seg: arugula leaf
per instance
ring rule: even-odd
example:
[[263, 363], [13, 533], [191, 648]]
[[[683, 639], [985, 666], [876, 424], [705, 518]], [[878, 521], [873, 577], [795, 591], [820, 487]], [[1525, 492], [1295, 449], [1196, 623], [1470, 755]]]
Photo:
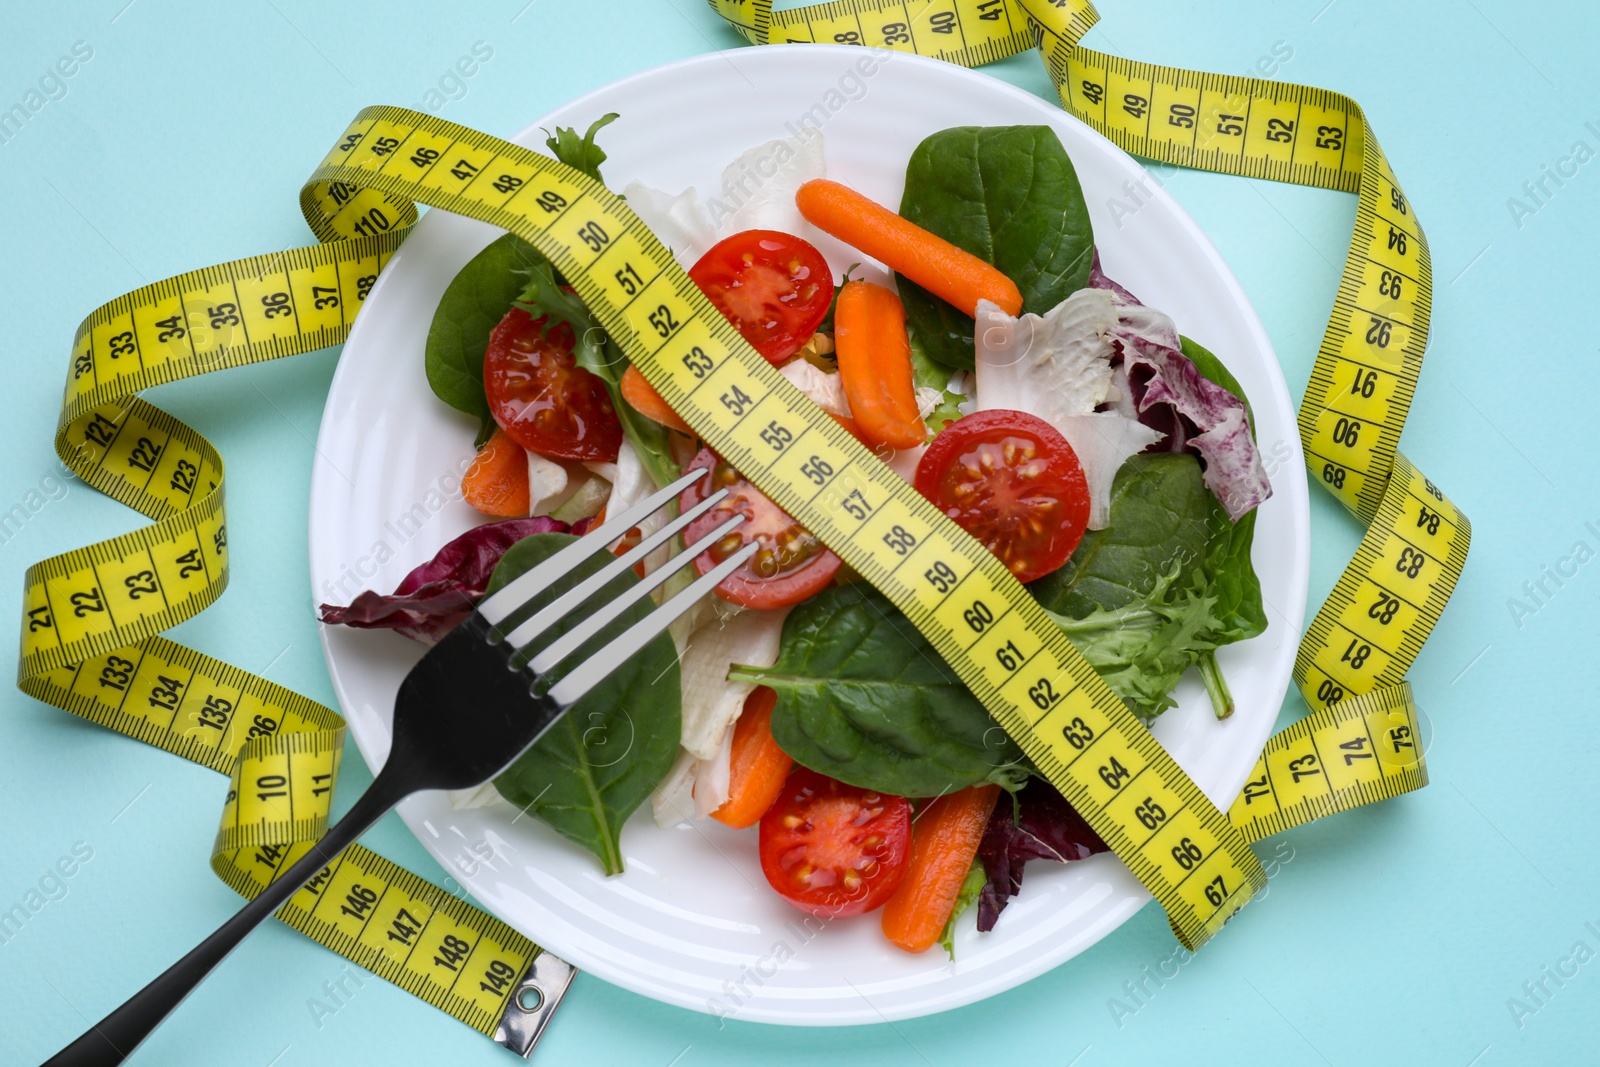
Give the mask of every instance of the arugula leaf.
[[1186, 669], [1220, 644], [1220, 623], [1215, 614], [1215, 597], [1206, 594], [1203, 578], [1196, 573], [1186, 582], [1181, 581], [1182, 564], [1174, 562], [1145, 597], [1114, 609], [1098, 608], [1079, 618], [1049, 613], [1063, 633], [1129, 707], [1147, 722], [1174, 703], [1170, 694]]
[[[1047, 126], [955, 127], [931, 135], [918, 146], [909, 161], [900, 212], [905, 218], [993, 264], [1016, 283], [1024, 297], [1023, 311], [1042, 314], [1088, 282], [1093, 256], [1093, 237], [1089, 215], [1073, 165], [1055, 132]], [[912, 336], [920, 338], [930, 358], [953, 368], [974, 367], [974, 320], [901, 276], [898, 281]]]
[[591, 124], [586, 134], [580, 137], [575, 128], [558, 126], [553, 136], [547, 133], [546, 145], [556, 159], [603, 183], [599, 167], [607, 158], [606, 153], [594, 142], [598, 131], [620, 117], [617, 113], [608, 113]]
[[[607, 875], [624, 869], [619, 836], [624, 822], [668, 773], [676, 756], [681, 727], [681, 693], [677, 655], [672, 640], [663, 633], [611, 673], [577, 703], [493, 784], [503, 797], [596, 855]], [[505, 554], [486, 588], [489, 595], [576, 539], [564, 534], [538, 534], [518, 542]], [[512, 626], [604, 565], [603, 553], [552, 586], [510, 619]], [[654, 608], [647, 598], [586, 644], [573, 661], [577, 662]], [[627, 571], [597, 596], [610, 599], [633, 585], [638, 579]], [[556, 625], [539, 644], [547, 644], [581, 620], [573, 619]]]
[[951, 961], [955, 960], [953, 944], [954, 927], [961, 915], [977, 901], [988, 879], [981, 859], [975, 858], [965, 877], [960, 889], [951, 914], [938, 940], [939, 944], [944, 947]]
[[492, 432], [493, 424], [483, 386], [483, 359], [491, 332], [529, 283], [534, 267], [548, 264], [544, 257], [528, 243], [509, 233], [490, 243], [461, 269], [446, 289], [434, 313], [425, 345], [425, 369], [428, 382], [437, 396], [448, 405], [480, 420]]
[[1222, 616], [1217, 580], [1206, 565], [1220, 542], [1229, 554], [1236, 530], [1203, 482], [1197, 458], [1181, 452], [1133, 456], [1118, 473], [1112, 489], [1110, 525], [1101, 531], [1089, 531], [1065, 566], [1028, 586], [1073, 644], [1138, 715], [1148, 720], [1172, 704], [1169, 694], [1185, 670], [1218, 646], [1245, 635]]
[[769, 669], [734, 664], [728, 679], [773, 687], [778, 695], [770, 726], [779, 746], [802, 765], [845, 782], [887, 794], [917, 797], [934, 796], [986, 780], [1014, 789], [1026, 776], [1020, 751], [922, 635], [882, 594], [862, 583], [830, 588], [794, 608], [785, 622], [778, 661]]

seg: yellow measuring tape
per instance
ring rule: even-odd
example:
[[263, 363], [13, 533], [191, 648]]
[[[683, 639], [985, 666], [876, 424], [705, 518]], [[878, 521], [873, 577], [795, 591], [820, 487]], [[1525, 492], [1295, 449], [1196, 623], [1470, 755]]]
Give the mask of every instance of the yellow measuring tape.
[[[39, 699], [232, 775], [212, 867], [235, 889], [248, 895], [295, 859], [324, 831], [343, 725], [331, 709], [156, 636], [210, 604], [227, 582], [221, 456], [197, 433], [133, 395], [161, 382], [326, 347], [342, 340], [371, 285], [423, 202], [512, 230], [549, 256], [636, 365], [700, 435], [897, 603], [1160, 902], [1185, 946], [1201, 945], [1265, 883], [1247, 840], [1420, 786], [1426, 779], [1409, 688], [1402, 679], [1459, 577], [1471, 532], [1466, 519], [1395, 450], [1425, 348], [1430, 280], [1424, 237], [1354, 102], [1332, 93], [1130, 63], [1074, 47], [1097, 16], [1081, 0], [856, 0], [772, 14], [769, 0], [713, 0], [712, 6], [752, 41], [821, 40], [880, 45], [972, 64], [1041, 44], [1066, 106], [1130, 150], [1188, 165], [1360, 192], [1356, 238], [1299, 423], [1314, 472], [1370, 525], [1359, 552], [1307, 633], [1295, 676], [1316, 713], [1275, 736], [1228, 817], [1210, 803], [1067, 642], [1005, 568], [818, 411], [740, 338], [625, 205], [596, 183], [542, 155], [426, 115], [388, 107], [364, 109], [301, 190], [301, 209], [323, 245], [206, 268], [137, 290], [96, 310], [79, 328], [55, 447], [88, 483], [156, 520], [152, 526], [41, 562], [27, 572], [19, 686]], [[294, 927], [526, 1054], [572, 971], [498, 921], [355, 846], [279, 913]]]

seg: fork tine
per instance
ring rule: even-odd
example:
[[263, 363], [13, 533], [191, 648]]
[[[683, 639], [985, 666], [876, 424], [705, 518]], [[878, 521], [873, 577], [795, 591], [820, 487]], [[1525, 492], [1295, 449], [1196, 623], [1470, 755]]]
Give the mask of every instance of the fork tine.
[[613, 561], [540, 610], [505, 636], [506, 643], [517, 649], [524, 648], [552, 625], [699, 517], [720, 503], [730, 492], [724, 488], [709, 496], [674, 520], [645, 538], [635, 547]]
[[528, 669], [538, 674], [543, 674], [558, 665], [592, 637], [618, 618], [631, 606], [655, 590], [685, 565], [710, 548], [745, 520], [745, 516], [736, 514], [620, 595], [599, 608], [595, 613], [540, 651], [528, 663]]
[[584, 559], [602, 550], [709, 473], [710, 468], [698, 468], [619, 515], [610, 518], [599, 527], [531, 569], [478, 605], [478, 613], [491, 624], [489, 635], [492, 644], [503, 638], [497, 626], [540, 591], [570, 571]]
[[[551, 688], [547, 696], [563, 708], [571, 706], [619, 666], [635, 654], [757, 551], [760, 542], [751, 541], [624, 632], [576, 667]], [[693, 549], [687, 549], [679, 558], [692, 558]]]

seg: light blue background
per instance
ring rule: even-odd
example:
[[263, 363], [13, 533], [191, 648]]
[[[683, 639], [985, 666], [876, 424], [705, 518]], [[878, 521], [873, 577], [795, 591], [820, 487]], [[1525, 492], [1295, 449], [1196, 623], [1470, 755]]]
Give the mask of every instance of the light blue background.
[[[1595, 805], [1598, 562], [1530, 601], [1523, 591], [1582, 543], [1600, 551], [1595, 435], [1597, 161], [1534, 201], [1522, 190], [1583, 142], [1600, 151], [1600, 81], [1591, 52], [1600, 24], [1592, 4], [1349, 0], [1109, 0], [1087, 43], [1125, 56], [1240, 74], [1277, 48], [1293, 50], [1278, 77], [1345, 91], [1362, 102], [1430, 236], [1435, 266], [1434, 341], [1403, 445], [1475, 520], [1474, 552], [1453, 603], [1410, 677], [1434, 732], [1426, 791], [1292, 831], [1263, 847], [1278, 862], [1269, 897], [1140, 1005], [1122, 987], [1169, 955], [1174, 940], [1155, 907], [1056, 972], [978, 1006], [897, 1025], [804, 1031], [713, 1021], [580, 976], [536, 1055], [545, 1064], [1044, 1063], [1498, 1064], [1592, 1059], [1600, 961], [1547, 990], [1519, 1026], [1506, 1002], [1583, 942], [1600, 951]], [[303, 177], [361, 105], [414, 105], [480, 39], [495, 53], [442, 115], [502, 135], [586, 89], [672, 59], [739, 43], [698, 0], [547, 0], [441, 5], [392, 0], [363, 12], [315, 0], [97, 0], [71, 5], [12, 5], [0, 24], [0, 109], [18, 101], [80, 39], [95, 55], [0, 153], [0, 308], [7, 407], [0, 512], [58, 471], [50, 445], [72, 328], [94, 306], [142, 283], [212, 262], [308, 242], [294, 199]], [[215, 774], [0, 690], [0, 911], [14, 904], [78, 841], [94, 854], [0, 953], [0, 1063], [36, 1064], [214, 928], [239, 902], [205, 867], [223, 786]], [[307, 593], [305, 528], [312, 445], [337, 350], [160, 388], [158, 402], [214, 439], [229, 463], [235, 577], [227, 596], [175, 636], [308, 695], [332, 701]], [[510, 1055], [402, 991], [370, 980], [318, 1028], [307, 1005], [343, 961], [281, 926], [260, 930], [138, 1055], [141, 1064], [509, 1064]], [[1297, 398], [1307, 378], [1351, 231], [1352, 196], [1182, 171], [1167, 183], [1224, 252], [1265, 321]], [[0, 546], [0, 617], [10, 627], [27, 563], [139, 525], [133, 512], [76, 484]], [[1313, 604], [1330, 588], [1358, 540], [1359, 527], [1320, 494], [1314, 500]], [[367, 837], [377, 850], [434, 880], [444, 875], [393, 816]], [[992, 66], [994, 75], [1050, 97], [1037, 54]], [[345, 801], [369, 779], [356, 759], [347, 763]], [[1115, 1021], [1110, 997], [1139, 1009]], [[1508, 197], [1538, 210], [1515, 220]]]

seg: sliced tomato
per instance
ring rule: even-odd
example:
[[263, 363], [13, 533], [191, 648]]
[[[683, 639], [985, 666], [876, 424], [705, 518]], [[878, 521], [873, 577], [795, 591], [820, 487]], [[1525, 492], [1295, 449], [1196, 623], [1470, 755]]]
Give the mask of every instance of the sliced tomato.
[[696, 483], [682, 494], [679, 501], [680, 512], [689, 509], [719, 489], [728, 488], [729, 496], [686, 528], [684, 542], [693, 543], [736, 514], [744, 514], [746, 521], [694, 561], [698, 572], [704, 574], [745, 544], [756, 541], [763, 546], [715, 589], [719, 596], [741, 606], [758, 609], [783, 607], [800, 602], [828, 585], [841, 565], [841, 560], [787, 513], [712, 451], [702, 448], [685, 470], [713, 467], [713, 476]]
[[546, 317], [535, 319], [520, 307], [513, 307], [491, 333], [484, 360], [484, 386], [493, 419], [518, 444], [543, 456], [562, 459], [616, 461], [623, 434], [610, 396], [600, 378], [575, 363], [573, 330], [564, 323], [545, 333]]
[[781, 364], [801, 348], [825, 318], [835, 290], [826, 260], [814, 246], [798, 237], [772, 230], [749, 230], [735, 234], [714, 245], [688, 272], [707, 297], [760, 353], [773, 364]]
[[1089, 514], [1089, 491], [1078, 458], [1062, 435], [1043, 420], [1023, 412], [995, 409], [963, 417], [936, 436], [919, 462], [914, 481], [916, 489], [999, 558], [1023, 582], [1049, 574], [1066, 562], [1083, 537]]
[[850, 786], [806, 768], [797, 768], [788, 778], [782, 791], [760, 821], [759, 854], [763, 872], [774, 889], [794, 906], [819, 917], [836, 918], [862, 914], [883, 905], [894, 892], [904, 875], [910, 847], [911, 809], [906, 798], [879, 794]]

